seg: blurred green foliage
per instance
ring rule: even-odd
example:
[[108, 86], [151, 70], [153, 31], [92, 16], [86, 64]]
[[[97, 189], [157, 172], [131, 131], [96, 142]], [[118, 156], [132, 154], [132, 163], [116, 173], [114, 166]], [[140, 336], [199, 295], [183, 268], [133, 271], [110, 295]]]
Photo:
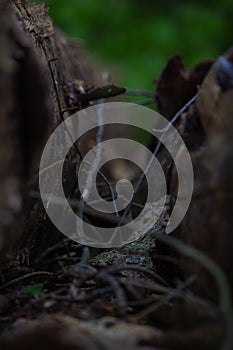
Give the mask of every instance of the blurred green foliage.
[[21, 294], [24, 295], [38, 295], [42, 293], [43, 289], [43, 284], [36, 284], [32, 285], [29, 285], [23, 288], [22, 287]]
[[233, 0], [225, 0], [221, 2], [214, 0], [182, 1], [130, 0], [45, 0], [46, 4], [49, 8], [49, 13], [56, 25], [63, 29], [69, 35], [83, 39], [89, 51], [107, 66], [116, 68], [118, 82], [130, 88], [143, 88], [152, 89], [154, 80], [165, 65], [169, 57], [176, 53], [180, 53], [187, 66], [192, 66], [205, 59], [214, 58], [223, 53], [232, 43], [233, 21]]

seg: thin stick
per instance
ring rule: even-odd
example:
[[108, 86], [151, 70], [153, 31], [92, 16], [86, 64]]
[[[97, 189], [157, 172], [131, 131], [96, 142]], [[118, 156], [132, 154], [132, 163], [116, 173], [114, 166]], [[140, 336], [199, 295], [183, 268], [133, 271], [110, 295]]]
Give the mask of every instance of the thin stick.
[[22, 276], [14, 279], [1, 286], [0, 285], [0, 290], [2, 290], [12, 286], [13, 285], [20, 283], [23, 281], [36, 277], [43, 276], [53, 276], [53, 273], [52, 273], [45, 271], [36, 271]]
[[160, 140], [156, 146], [153, 153], [152, 157], [151, 157], [147, 166], [145, 170], [141, 175], [135, 187], [132, 199], [131, 201], [124, 211], [120, 221], [119, 220], [118, 228], [124, 222], [127, 216], [131, 209], [132, 205], [132, 203], [135, 199], [136, 195], [140, 189], [143, 181], [150, 170], [155, 158], [157, 155], [159, 151], [162, 144], [162, 142], [167, 132], [173, 124], [177, 121], [180, 116], [196, 99], [198, 95], [198, 93], [190, 99], [174, 116], [170, 121], [170, 122], [166, 128], [162, 129], [163, 134]]

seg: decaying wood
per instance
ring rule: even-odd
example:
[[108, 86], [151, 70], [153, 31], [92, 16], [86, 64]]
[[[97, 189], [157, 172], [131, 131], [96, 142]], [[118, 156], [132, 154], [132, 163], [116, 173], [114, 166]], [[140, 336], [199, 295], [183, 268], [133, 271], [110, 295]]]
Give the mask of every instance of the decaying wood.
[[[72, 102], [77, 106], [76, 110], [85, 107], [89, 101], [79, 99], [72, 92], [71, 86], [74, 80], [85, 88], [91, 86], [96, 88], [103, 85], [101, 74], [95, 72], [83, 51], [80, 44], [68, 41], [62, 33], [54, 30], [52, 20], [48, 17], [47, 10], [43, 4], [29, 4], [22, 0], [1, 1], [1, 19], [0, 48], [1, 52], [0, 65], [1, 133], [0, 155], [1, 211], [0, 238], [1, 266], [5, 265], [6, 252], [10, 251], [16, 244], [17, 250], [21, 247], [26, 247], [32, 252], [34, 246], [36, 254], [44, 249], [43, 242], [49, 243], [60, 239], [60, 235], [56, 232], [45, 214], [43, 207], [38, 198], [33, 200], [28, 195], [31, 189], [37, 190], [39, 157], [46, 138], [69, 114], [69, 108], [73, 107]], [[71, 189], [74, 184], [74, 177], [68, 165], [65, 170], [65, 178]], [[26, 218], [21, 226], [17, 220], [17, 215]], [[23, 237], [18, 245], [19, 238], [23, 233]]]
[[1, 52], [0, 65], [0, 95], [1, 105], [0, 118], [1, 122], [0, 155], [0, 187], [1, 197], [0, 204], [1, 210], [0, 221], [0, 240], [1, 264], [3, 264], [6, 254], [17, 240], [21, 233], [22, 229], [17, 218], [22, 212], [23, 202], [24, 182], [30, 175], [32, 164], [38, 156], [38, 151], [46, 136], [48, 115], [47, 94], [47, 89], [46, 80], [38, 58], [34, 51], [30, 42], [24, 32], [20, 24], [16, 19], [14, 12], [8, 1], [1, 1], [0, 22], [0, 48]]
[[[227, 61], [221, 58], [214, 64], [202, 83], [200, 82], [199, 92], [196, 100], [182, 116], [177, 124], [178, 129], [183, 137], [190, 152], [194, 170], [194, 190], [191, 204], [183, 221], [172, 235], [193, 246], [203, 252], [222, 268], [232, 287], [233, 285], [232, 254], [233, 246], [231, 220], [233, 204], [232, 186], [233, 170], [233, 150], [232, 146], [233, 130], [233, 66], [231, 62], [233, 61], [232, 50], [225, 54]], [[189, 259], [188, 262], [181, 258], [180, 269], [189, 273], [196, 273], [198, 289], [210, 297], [218, 295], [218, 288], [214, 279], [206, 268]], [[172, 89], [187, 99], [186, 91], [181, 88], [185, 86], [180, 83], [178, 90], [175, 80], [165, 88], [161, 89], [161, 80], [156, 94], [162, 107], [167, 108], [169, 113], [169, 106], [173, 104], [173, 98]], [[175, 203], [177, 184], [176, 170], [172, 174], [170, 184], [172, 197]], [[174, 266], [167, 264], [161, 264], [163, 272], [170, 278], [175, 278]], [[175, 251], [166, 249], [162, 244], [161, 253], [175, 255]], [[182, 150], [177, 156], [176, 161], [182, 162]], [[177, 71], [178, 77], [180, 68], [173, 64], [174, 71], [173, 76]], [[167, 80], [167, 75], [163, 73], [160, 79]], [[186, 73], [186, 76], [193, 76]]]
[[[230, 62], [233, 61], [232, 50], [224, 56], [229, 60], [229, 67], [225, 67], [221, 59], [216, 62], [205, 79], [201, 88], [196, 104], [199, 117], [206, 136], [205, 143], [198, 152], [192, 154], [195, 178], [195, 185], [192, 202], [185, 218], [181, 225], [181, 236], [188, 243], [195, 246], [205, 253], [219, 265], [227, 276], [233, 288], [233, 273], [232, 266], [233, 258], [232, 254], [233, 248], [232, 229], [231, 224], [232, 220], [233, 198], [232, 186], [233, 172], [233, 146], [232, 142], [233, 134], [233, 87], [232, 83], [233, 67]], [[201, 275], [203, 280], [203, 284], [210, 294], [213, 286], [210, 281], [206, 272], [202, 269], [199, 275]], [[230, 88], [224, 88], [225, 84]]]

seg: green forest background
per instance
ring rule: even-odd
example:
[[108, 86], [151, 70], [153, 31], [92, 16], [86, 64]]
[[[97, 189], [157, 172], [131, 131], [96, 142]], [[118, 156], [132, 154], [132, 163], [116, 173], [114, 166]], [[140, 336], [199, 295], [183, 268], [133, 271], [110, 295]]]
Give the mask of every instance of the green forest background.
[[92, 55], [105, 66], [115, 71], [118, 83], [134, 89], [153, 89], [153, 81], [165, 65], [169, 57], [176, 53], [180, 53], [185, 64], [190, 67], [206, 59], [215, 58], [220, 55], [232, 44], [233, 22], [233, 0], [225, 0], [221, 2], [204, 0], [192, 1], [172, 1], [164, 0], [160, 1], [146, 0], [49, 0], [45, 2], [56, 25], [62, 29], [70, 36], [80, 38], [84, 41], [85, 46]]

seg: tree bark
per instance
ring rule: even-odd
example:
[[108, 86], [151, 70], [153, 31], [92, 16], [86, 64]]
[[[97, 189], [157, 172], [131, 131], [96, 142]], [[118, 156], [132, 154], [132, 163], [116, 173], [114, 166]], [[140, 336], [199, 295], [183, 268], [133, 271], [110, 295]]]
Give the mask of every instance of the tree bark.
[[[0, 257], [0, 267], [3, 268], [12, 256], [13, 251], [17, 254], [20, 248], [34, 249], [35, 254], [44, 249], [51, 242], [55, 242], [61, 237], [55, 229], [46, 215], [42, 204], [39, 198], [31, 199], [30, 194], [31, 189], [38, 192], [38, 168], [41, 151], [49, 134], [70, 114], [67, 108], [75, 106], [82, 110], [84, 102], [79, 100], [72, 86], [73, 82], [81, 86], [98, 86], [102, 82], [100, 73], [96, 73], [87, 56], [78, 42], [69, 42], [65, 36], [54, 28], [52, 21], [48, 15], [47, 10], [43, 4], [29, 4], [22, 0], [2, 0], [0, 7], [0, 100], [1, 104], [0, 117], [1, 128], [0, 147]], [[69, 165], [64, 176], [71, 187], [74, 183], [74, 176], [69, 176]]]

